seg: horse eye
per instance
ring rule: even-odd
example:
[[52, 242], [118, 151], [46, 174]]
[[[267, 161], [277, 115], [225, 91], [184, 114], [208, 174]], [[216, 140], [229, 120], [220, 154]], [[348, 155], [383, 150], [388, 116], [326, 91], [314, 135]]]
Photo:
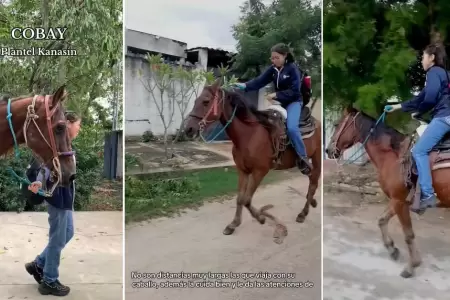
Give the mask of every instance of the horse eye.
[[206, 108], [209, 104], [209, 100], [205, 100], [204, 102], [203, 100], [203, 104]]
[[58, 124], [56, 127], [56, 133], [57, 133], [59, 134], [64, 132], [66, 128], [65, 125], [61, 124]]

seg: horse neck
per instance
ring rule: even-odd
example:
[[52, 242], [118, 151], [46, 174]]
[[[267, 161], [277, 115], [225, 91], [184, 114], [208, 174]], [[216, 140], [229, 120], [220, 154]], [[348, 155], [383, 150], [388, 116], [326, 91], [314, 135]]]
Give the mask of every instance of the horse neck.
[[220, 120], [221, 123], [224, 127], [229, 122], [231, 123], [226, 127], [225, 131], [230, 139], [237, 148], [243, 147], [246, 143], [248, 139], [248, 135], [242, 133], [244, 129], [250, 128], [250, 125], [242, 121], [238, 118], [236, 116], [232, 117], [234, 109], [231, 105], [227, 102], [221, 115]]
[[[11, 103], [11, 110], [12, 118], [11, 118], [13, 130], [19, 145], [25, 142], [23, 135], [23, 125], [26, 119], [27, 113], [27, 106], [31, 103], [31, 99], [27, 98], [27, 99], [16, 100]], [[4, 155], [12, 149], [14, 145], [14, 142], [10, 126], [8, 122], [7, 115], [7, 104], [5, 104], [0, 106], [0, 134], [2, 138], [2, 143], [0, 143], [0, 155]]]
[[405, 139], [401, 146], [399, 151], [392, 149], [390, 146], [386, 145], [386, 141], [382, 141], [383, 138], [389, 139], [394, 138], [387, 135], [382, 135], [377, 140], [373, 139], [369, 139], [364, 146], [367, 153], [371, 161], [377, 169], [383, 168], [383, 166], [388, 166], [392, 167], [393, 159], [397, 160], [402, 151], [407, 150], [404, 148], [409, 141], [409, 139]]

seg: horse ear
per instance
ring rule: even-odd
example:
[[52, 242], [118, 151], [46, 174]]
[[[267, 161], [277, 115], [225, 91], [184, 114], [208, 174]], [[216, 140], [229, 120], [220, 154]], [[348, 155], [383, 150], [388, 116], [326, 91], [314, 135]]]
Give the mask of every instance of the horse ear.
[[66, 88], [66, 85], [61, 85], [63, 86], [59, 87], [53, 95], [53, 101], [52, 105], [56, 105], [58, 102], [62, 102], [68, 95]]
[[357, 111], [356, 110], [351, 104], [347, 106], [344, 110], [344, 114], [347, 115], [351, 114]]
[[221, 87], [222, 83], [222, 80], [220, 76], [219, 79], [218, 77], [212, 85], [212, 87], [215, 91], [216, 90]]

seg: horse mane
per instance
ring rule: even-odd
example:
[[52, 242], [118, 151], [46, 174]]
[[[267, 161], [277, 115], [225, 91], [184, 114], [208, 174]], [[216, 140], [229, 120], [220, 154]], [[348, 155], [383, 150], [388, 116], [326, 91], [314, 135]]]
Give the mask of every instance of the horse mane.
[[10, 98], [12, 102], [19, 100], [29, 98], [33, 96], [28, 95], [23, 95], [18, 97], [14, 97], [14, 98], [9, 94], [0, 94], [0, 104], [3, 103], [7, 103], [7, 102]]
[[272, 126], [269, 120], [269, 116], [268, 112], [260, 111], [256, 108], [254, 104], [249, 101], [240, 93], [233, 91], [224, 90], [225, 96], [229, 101], [234, 110], [236, 108], [235, 116], [242, 121], [244, 121], [250, 117], [255, 117], [262, 126], [268, 127]]
[[[380, 121], [376, 127], [375, 126], [377, 120], [366, 114], [360, 111], [359, 110], [359, 114], [355, 121], [356, 126], [360, 126], [359, 127], [361, 138], [365, 139], [367, 136], [371, 136], [368, 138], [376, 141], [384, 135], [390, 136], [390, 145], [392, 149], [396, 151], [400, 150], [402, 142], [406, 139], [406, 135], [405, 135], [393, 128], [386, 125], [384, 122]], [[371, 132], [372, 128], [374, 130]]]

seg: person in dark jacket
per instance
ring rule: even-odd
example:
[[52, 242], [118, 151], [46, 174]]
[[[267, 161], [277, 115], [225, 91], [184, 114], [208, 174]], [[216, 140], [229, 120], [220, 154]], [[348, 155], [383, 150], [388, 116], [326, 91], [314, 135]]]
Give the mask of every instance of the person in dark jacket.
[[[44, 295], [66, 296], [70, 291], [70, 288], [60, 283], [58, 270], [60, 262], [61, 252], [74, 235], [73, 216], [72, 217], [75, 194], [75, 182], [71, 181], [70, 187], [57, 187], [54, 191], [52, 197], [45, 198], [48, 208], [50, 230], [49, 231], [49, 241], [47, 246], [40, 255], [38, 255], [34, 261], [26, 264], [25, 267], [28, 273], [33, 276], [39, 284], [39, 292]], [[66, 115], [69, 138], [72, 140], [77, 137], [80, 130], [81, 120], [74, 112], [68, 112]], [[50, 186], [49, 178], [50, 172], [45, 167], [45, 173], [40, 171], [37, 180], [29, 186], [29, 190], [36, 194], [42, 186], [42, 182], [46, 181], [48, 186]]]
[[412, 154], [416, 163], [418, 171], [418, 179], [421, 190], [421, 196], [420, 207], [412, 207], [412, 211], [422, 215], [428, 207], [436, 207], [437, 201], [433, 187], [429, 158], [429, 154], [432, 150], [450, 130], [450, 102], [449, 75], [445, 67], [446, 54], [443, 46], [433, 44], [426, 47], [423, 53], [422, 61], [422, 65], [426, 72], [426, 81], [424, 89], [415, 97], [408, 101], [399, 104], [386, 106], [384, 111], [391, 112], [400, 109], [405, 112], [411, 112], [417, 115], [426, 113], [431, 110], [432, 120], [415, 145], [412, 150]]
[[272, 65], [268, 68], [258, 77], [246, 83], [237, 83], [235, 86], [246, 91], [250, 91], [259, 90], [271, 82], [273, 82], [276, 92], [268, 95], [268, 100], [273, 103], [275, 100], [279, 102], [283, 108], [287, 109], [287, 133], [291, 140], [299, 158], [298, 162], [298, 166], [302, 173], [306, 175], [310, 174], [312, 170], [312, 166], [308, 159], [305, 147], [299, 129], [299, 124], [303, 103], [301, 91], [301, 81], [302, 75], [299, 69], [295, 63], [294, 58], [288, 46], [281, 43], [273, 46], [271, 50], [271, 59]]

